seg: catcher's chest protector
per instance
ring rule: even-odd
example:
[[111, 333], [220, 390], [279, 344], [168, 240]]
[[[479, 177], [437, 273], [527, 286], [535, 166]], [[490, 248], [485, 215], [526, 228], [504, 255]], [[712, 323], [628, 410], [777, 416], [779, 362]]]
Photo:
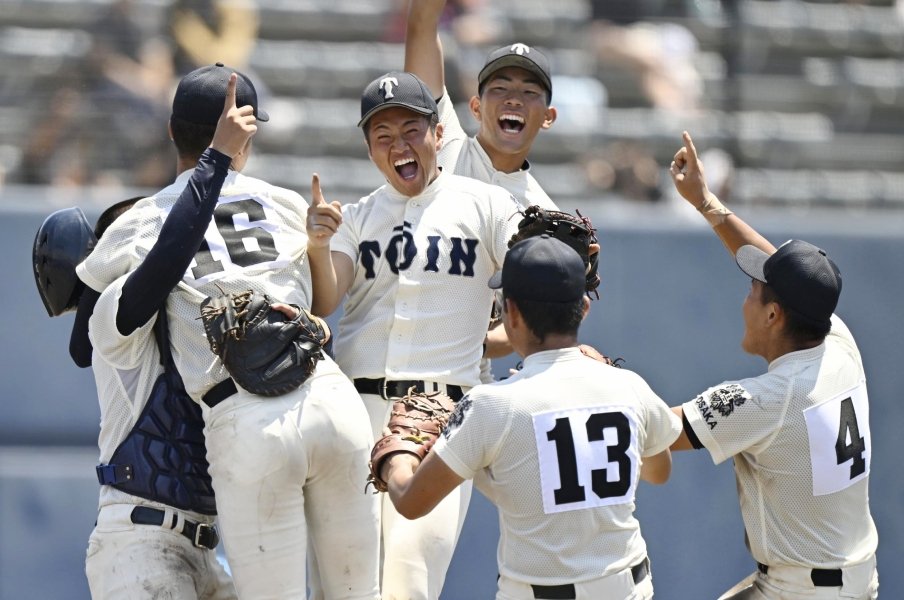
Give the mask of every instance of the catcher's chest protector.
[[103, 485], [109, 485], [126, 493], [181, 509], [208, 515], [216, 515], [215, 497], [209, 474], [203, 430], [204, 425], [200, 408], [186, 393], [181, 379], [172, 362], [166, 332], [165, 310], [160, 310], [155, 331], [166, 368], [156, 381], [147, 402], [134, 427], [114, 452], [109, 464], [97, 466], [98, 481]]

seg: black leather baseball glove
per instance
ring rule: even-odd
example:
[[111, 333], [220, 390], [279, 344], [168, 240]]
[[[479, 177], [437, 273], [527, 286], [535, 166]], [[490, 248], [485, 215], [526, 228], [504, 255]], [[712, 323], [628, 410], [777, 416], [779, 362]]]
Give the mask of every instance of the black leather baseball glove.
[[250, 392], [264, 396], [275, 396], [287, 393], [297, 388], [310, 376], [319, 360], [323, 358], [322, 349], [329, 334], [318, 320], [305, 310], [293, 305], [299, 314], [292, 320], [270, 306], [276, 302], [265, 294], [248, 290], [243, 292], [205, 299], [201, 307], [201, 317], [211, 349], [220, 358], [236, 384]]
[[578, 214], [574, 215], [564, 212], [544, 209], [536, 205], [532, 205], [522, 212], [523, 217], [518, 226], [518, 230], [512, 237], [508, 244], [509, 248], [519, 241], [542, 234], [546, 234], [556, 238], [572, 247], [584, 259], [586, 278], [586, 289], [588, 293], [594, 292], [598, 299], [597, 289], [601, 282], [598, 272], [598, 265], [599, 253], [590, 254], [590, 245], [598, 243], [596, 232], [588, 218]]

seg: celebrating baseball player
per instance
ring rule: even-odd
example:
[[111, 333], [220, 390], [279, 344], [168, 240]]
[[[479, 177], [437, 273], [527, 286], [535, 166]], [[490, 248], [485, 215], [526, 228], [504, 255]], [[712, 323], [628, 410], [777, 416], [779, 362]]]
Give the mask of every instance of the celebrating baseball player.
[[[165, 318], [153, 319], [127, 337], [119, 334], [115, 326], [118, 299], [126, 277], [118, 280], [100, 295], [79, 283], [75, 266], [84, 259], [112, 221], [139, 199], [134, 198], [112, 205], [99, 218], [93, 232], [79, 209], [65, 209], [48, 216], [37, 235], [34, 251], [35, 277], [49, 313], [55, 317], [79, 305], [70, 348], [78, 366], [93, 366], [100, 406], [100, 464], [96, 470], [101, 484], [97, 522], [89, 540], [85, 567], [92, 599], [151, 599], [163, 596], [191, 599], [229, 600], [236, 597], [234, 586], [213, 552], [219, 540], [214, 524], [215, 506], [205, 453], [200, 410], [185, 393], [172, 361]], [[94, 345], [89, 339], [89, 319]]]
[[[533, 206], [546, 211], [556, 211], [557, 207], [530, 173], [528, 155], [539, 132], [552, 126], [557, 116], [556, 108], [551, 106], [552, 86], [548, 58], [539, 50], [520, 43], [509, 44], [492, 51], [479, 75], [477, 94], [470, 99], [469, 107], [479, 126], [474, 137], [468, 136], [461, 125], [445, 85], [443, 49], [437, 29], [447, 0], [410, 0], [405, 45], [405, 70], [421, 77], [437, 100], [440, 122], [443, 127], [443, 138], [437, 161], [445, 172], [454, 173], [503, 187], [511, 193], [523, 210]], [[498, 318], [493, 320], [486, 342], [485, 358], [481, 363], [481, 382], [493, 381], [489, 358], [497, 358], [510, 354], [512, 350]], [[593, 239], [593, 253], [600, 249]], [[597, 274], [594, 260], [593, 277]]]
[[770, 600], [801, 598], [874, 600], [879, 592], [876, 565], [877, 532], [869, 510], [868, 489], [871, 460], [868, 393], [860, 352], [850, 331], [834, 312], [843, 285], [839, 269], [823, 250], [802, 240], [789, 240], [778, 249], [725, 207], [706, 185], [703, 169], [690, 135], [684, 132], [684, 146], [676, 153], [670, 169], [677, 191], [703, 215], [753, 283], [743, 306], [745, 330], [741, 348], [768, 361], [768, 372], [755, 378], [722, 382], [673, 410], [683, 421], [683, 431], [672, 450], [707, 448], [716, 464], [733, 458], [747, 543], [758, 570], [723, 595], [721, 599]]
[[[499, 572], [497, 600], [525, 600], [537, 598], [627, 600], [653, 598], [653, 587], [645, 545], [634, 511], [638, 480], [664, 484], [672, 470], [669, 446], [680, 433], [681, 422], [637, 374], [586, 357], [577, 346], [578, 327], [590, 307], [584, 291], [584, 263], [573, 249], [556, 239], [543, 234], [517, 243], [507, 254], [502, 271], [491, 279], [489, 286], [503, 290], [503, 324], [517, 353], [524, 358], [524, 368], [505, 381], [475, 387], [460, 401], [430, 453], [410, 445], [411, 436], [388, 435], [376, 444], [372, 468], [381, 488], [386, 486], [392, 502], [404, 516], [414, 519], [428, 514], [445, 496], [469, 479], [499, 508], [501, 536], [497, 553]], [[404, 424], [404, 417], [393, 417], [398, 424]]]
[[[366, 87], [362, 97], [360, 122], [371, 159], [388, 183], [354, 204], [327, 203], [322, 196], [318, 176], [314, 176], [311, 208], [308, 214], [308, 252], [313, 278], [314, 314], [330, 315], [348, 293], [335, 345], [336, 361], [354, 382], [370, 414], [374, 436], [379, 436], [389, 417], [393, 398], [401, 397], [411, 388], [421, 392], [442, 392], [456, 400], [479, 381], [479, 364], [493, 297], [484, 281], [501, 267], [508, 241], [516, 229], [518, 206], [505, 189], [438, 170], [436, 153], [443, 137], [435, 100], [426, 85], [413, 74], [395, 71], [377, 78]], [[383, 502], [383, 599], [410, 599], [438, 598], [470, 498], [470, 486], [464, 486], [446, 498], [429, 518], [415, 523], [399, 517], [389, 502]]]
[[[308, 542], [319, 560], [319, 581], [327, 598], [378, 598], [378, 503], [362, 489], [372, 437], [367, 415], [351, 383], [313, 339], [297, 345], [302, 308], [309, 305], [312, 287], [306, 257], [305, 202], [299, 195], [238, 173], [245, 166], [258, 122], [269, 118], [258, 106], [252, 81], [221, 64], [199, 68], [181, 79], [173, 103], [170, 132], [177, 149], [179, 175], [173, 185], [140, 202], [112, 225], [92, 253], [78, 267], [78, 275], [89, 287], [102, 292], [121, 277], [143, 266], [141, 276], [127, 279], [116, 312], [116, 328], [121, 336], [132, 334], [164, 306], [170, 324], [173, 357], [189, 395], [200, 405], [205, 426], [209, 470], [216, 491], [220, 528], [239, 598], [306, 598], [306, 559]], [[227, 314], [232, 342], [267, 343], [254, 330], [276, 326], [279, 336], [269, 336], [293, 352], [290, 356], [266, 347], [259, 356], [242, 351], [241, 357], [266, 358], [271, 349], [283, 362], [265, 363], [265, 375], [282, 382], [282, 372], [315, 364], [315, 370], [286, 394], [278, 385], [271, 398], [252, 393], [237, 383], [249, 380], [232, 378], [242, 367], [210, 351], [216, 345], [204, 330], [209, 320], [215, 329], [217, 315]], [[261, 322], [243, 320], [257, 304], [239, 304], [239, 300], [268, 299]], [[221, 146], [218, 136], [227, 134], [230, 142]], [[141, 294], [130, 293], [130, 282]]]

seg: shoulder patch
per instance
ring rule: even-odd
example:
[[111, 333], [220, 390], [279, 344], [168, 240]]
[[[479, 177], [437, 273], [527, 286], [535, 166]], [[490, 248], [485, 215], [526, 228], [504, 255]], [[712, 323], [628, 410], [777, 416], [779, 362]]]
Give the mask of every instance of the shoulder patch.
[[467, 411], [469, 410], [472, 404], [472, 398], [467, 394], [456, 403], [456, 408], [449, 418], [448, 422], [442, 433], [443, 436], [447, 439], [450, 437], [453, 430], [461, 426]]
[[712, 409], [724, 417], [727, 417], [733, 413], [736, 407], [742, 406], [747, 400], [751, 399], [750, 393], [739, 384], [730, 384], [712, 389], [709, 393], [709, 403]]

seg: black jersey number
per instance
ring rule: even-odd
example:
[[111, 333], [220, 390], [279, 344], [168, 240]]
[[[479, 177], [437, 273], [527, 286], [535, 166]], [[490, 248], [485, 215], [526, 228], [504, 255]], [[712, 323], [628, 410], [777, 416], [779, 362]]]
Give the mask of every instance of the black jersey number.
[[[253, 199], [246, 199], [219, 205], [214, 210], [214, 222], [225, 243], [229, 258], [234, 265], [246, 267], [274, 260], [278, 257], [274, 239], [271, 233], [260, 227], [236, 230], [234, 216], [243, 213], [247, 215], [249, 223], [266, 220], [266, 216], [262, 205]], [[211, 274], [223, 271], [224, 267], [221, 260], [215, 259], [206, 240], [204, 240], [195, 256], [197, 265], [191, 269], [195, 279], [200, 279]], [[259, 250], [248, 251], [243, 240], [249, 238], [256, 240]]]
[[[848, 397], [841, 402], [839, 430], [835, 448], [837, 463], [840, 465], [853, 459], [850, 469], [850, 480], [864, 473], [866, 469], [866, 462], [863, 455], [866, 449], [865, 438], [860, 436], [856, 413], [852, 399]], [[846, 442], [850, 438], [850, 443]]]
[[[627, 417], [621, 412], [595, 413], [587, 419], [585, 425], [589, 442], [604, 440], [604, 430], [611, 427], [616, 431], [617, 443], [607, 448], [609, 461], [617, 464], [619, 478], [610, 482], [607, 477], [607, 468], [590, 469], [592, 490], [600, 499], [622, 496], [630, 489], [631, 477], [631, 461], [627, 453], [631, 440], [631, 428]], [[557, 418], [555, 426], [547, 432], [547, 439], [555, 443], [560, 477], [560, 487], [553, 491], [556, 505], [585, 501], [586, 496], [584, 486], [580, 485], [578, 474], [579, 469], [571, 425], [569, 418]]]

